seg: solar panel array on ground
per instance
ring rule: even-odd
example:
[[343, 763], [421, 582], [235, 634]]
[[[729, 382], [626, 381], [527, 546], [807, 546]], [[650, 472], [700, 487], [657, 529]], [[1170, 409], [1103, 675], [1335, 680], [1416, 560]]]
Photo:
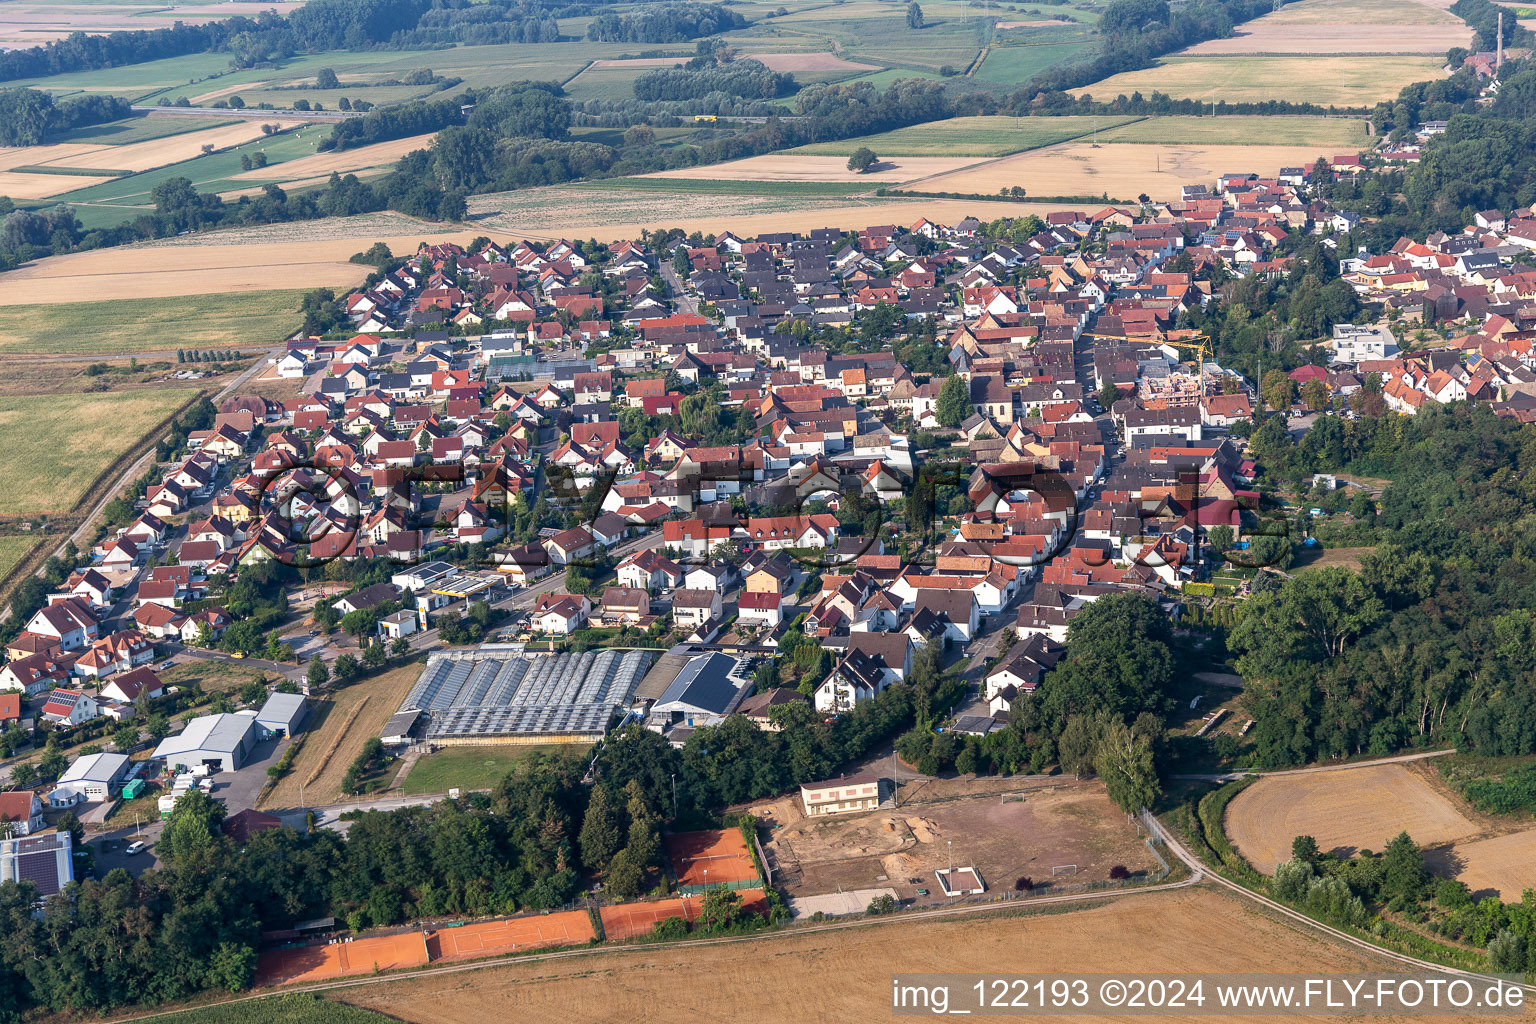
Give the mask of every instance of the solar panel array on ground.
[[545, 654], [484, 650], [433, 655], [400, 709], [420, 709], [430, 717], [424, 734], [427, 739], [467, 739], [514, 735], [602, 734], [614, 712], [628, 703], [650, 663], [651, 652], [602, 650], [579, 653]]

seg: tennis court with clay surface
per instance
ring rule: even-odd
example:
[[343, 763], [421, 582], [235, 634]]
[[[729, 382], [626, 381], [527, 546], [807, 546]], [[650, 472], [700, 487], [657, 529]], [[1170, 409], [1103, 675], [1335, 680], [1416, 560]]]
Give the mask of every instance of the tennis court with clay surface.
[[429, 961], [427, 946], [422, 933], [413, 931], [394, 935], [360, 939], [349, 942], [268, 951], [261, 954], [255, 983], [256, 987], [323, 980], [351, 975], [426, 965]]
[[596, 937], [590, 915], [584, 911], [570, 911], [434, 930], [428, 936], [425, 946], [432, 961], [468, 959], [557, 946], [581, 945]]
[[[652, 934], [657, 924], [671, 917], [682, 918], [689, 923], [696, 922], [702, 914], [703, 896], [688, 896], [663, 900], [600, 907], [600, 913], [606, 939], [610, 941], [622, 941]], [[743, 908], [750, 912], [764, 914], [768, 913], [768, 904], [764, 892], [760, 890], [739, 890]]]
[[681, 887], [756, 882], [759, 876], [743, 837], [738, 830], [710, 830], [697, 832], [670, 834], [665, 837], [666, 849], [677, 875], [678, 883]]

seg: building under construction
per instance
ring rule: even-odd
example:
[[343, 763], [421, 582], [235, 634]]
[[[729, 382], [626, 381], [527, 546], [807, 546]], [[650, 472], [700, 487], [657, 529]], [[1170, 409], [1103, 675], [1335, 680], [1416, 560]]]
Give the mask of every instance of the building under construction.
[[436, 745], [588, 743], [599, 741], [616, 717], [624, 713], [653, 656], [649, 651], [594, 650], [579, 654], [527, 652], [504, 645], [489, 645], [471, 650], [447, 651], [433, 654], [393, 720], [411, 718], [410, 732], [417, 738]]

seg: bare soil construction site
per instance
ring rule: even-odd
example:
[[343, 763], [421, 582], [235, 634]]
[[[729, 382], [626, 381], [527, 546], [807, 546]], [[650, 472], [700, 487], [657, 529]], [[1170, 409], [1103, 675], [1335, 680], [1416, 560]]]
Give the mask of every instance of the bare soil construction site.
[[1013, 891], [1026, 877], [1033, 888], [1106, 881], [1117, 865], [1134, 876], [1158, 871], [1159, 865], [1138, 836], [1138, 828], [1114, 808], [1100, 784], [1055, 778], [1020, 791], [1017, 779], [1012, 792], [974, 795], [904, 805], [899, 809], [817, 818], [805, 818], [794, 798], [783, 798], [752, 809], [775, 827], [765, 848], [777, 884], [790, 896], [808, 896], [862, 888], [891, 887], [903, 898], [915, 898], [919, 887], [938, 893], [934, 871], [951, 866], [976, 868], [991, 891]]

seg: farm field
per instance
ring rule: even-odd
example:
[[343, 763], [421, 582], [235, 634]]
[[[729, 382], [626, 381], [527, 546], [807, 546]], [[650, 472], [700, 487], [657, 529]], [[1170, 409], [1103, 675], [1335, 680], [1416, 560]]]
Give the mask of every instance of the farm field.
[[45, 174], [10, 171], [0, 171], [0, 194], [15, 200], [33, 200], [49, 198], [87, 186], [103, 184], [112, 180], [111, 176], [87, 177], [64, 174]]
[[1054, 64], [1076, 57], [1089, 44], [1085, 41], [1043, 43], [1027, 45], [992, 46], [973, 76], [980, 81], [1002, 85], [1019, 85]]
[[1144, 192], [1158, 201], [1177, 200], [1183, 183], [1212, 181], [1221, 173], [1237, 168], [1273, 175], [1280, 167], [1311, 165], [1328, 147], [1270, 146], [1117, 144], [1093, 148], [1090, 143], [1080, 140], [996, 160], [976, 167], [925, 179], [916, 186], [925, 191], [988, 195], [1019, 184], [1033, 194], [1052, 196], [1105, 196], [1108, 200], [1131, 201]]
[[1216, 117], [1179, 116], [1154, 116], [1098, 131], [1098, 142], [1203, 145], [1305, 145], [1344, 149], [1367, 144], [1366, 123], [1363, 119], [1334, 118], [1299, 116], [1259, 116], [1232, 115]]
[[206, 130], [222, 126], [219, 120], [198, 117], [171, 115], [143, 115], [118, 121], [72, 129], [59, 136], [61, 143], [90, 144], [113, 146], [123, 146], [183, 134]]
[[301, 4], [288, 0], [267, 4], [245, 0], [228, 0], [217, 5], [196, 0], [190, 4], [94, 3], [10, 3], [0, 6], [0, 45], [15, 47], [34, 46], [64, 38], [77, 31], [96, 34], [118, 31], [167, 27], [176, 19], [192, 25], [239, 16], [254, 18], [267, 9], [285, 15]]
[[47, 167], [63, 167], [89, 170], [106, 169], [140, 172], [190, 160], [202, 154], [203, 148], [211, 145], [218, 150], [262, 138], [264, 133], [259, 123], [242, 121], [210, 128], [196, 133], [182, 133], [116, 146], [103, 145], [95, 151], [68, 156], [41, 164]]
[[1157, 871], [1158, 865], [1123, 815], [1116, 814], [1101, 784], [1053, 779], [1048, 783], [1013, 787], [1009, 797], [991, 793], [934, 802], [909, 801], [901, 809], [821, 819], [805, 818], [794, 798], [771, 801], [762, 816], [777, 825], [767, 848], [776, 883], [790, 895], [799, 897], [890, 885], [903, 898], [913, 898], [917, 887], [933, 888], [935, 870], [946, 867], [951, 852], [956, 866], [974, 866], [992, 890], [1007, 890], [1025, 876], [1038, 885], [1051, 882], [1056, 868], [1072, 870], [1060, 880], [1075, 883], [1105, 881], [1116, 864], [1136, 873]]
[[44, 539], [40, 537], [29, 535], [0, 536], [0, 580], [4, 579], [10, 571]]
[[707, 170], [683, 168], [640, 175], [641, 179], [710, 179], [724, 181], [819, 182], [903, 182], [960, 169], [977, 161], [963, 157], [884, 157], [867, 172], [861, 173], [847, 169], [845, 158], [834, 156], [818, 156], [769, 154], [708, 166]]
[[1504, 902], [1519, 902], [1525, 890], [1536, 889], [1536, 828], [1467, 842], [1455, 843], [1448, 847], [1426, 852], [1426, 863], [1434, 873], [1461, 880], [1473, 893], [1496, 892]]
[[292, 181], [319, 176], [327, 176], [333, 172], [345, 173], [391, 164], [413, 150], [429, 148], [436, 133], [432, 133], [344, 150], [320, 152], [274, 165], [232, 175], [231, 179], [237, 181]]
[[1140, 91], [1146, 96], [1157, 90], [1177, 99], [1187, 98], [1210, 102], [1258, 102], [1276, 100], [1345, 106], [1367, 106], [1393, 98], [1409, 83], [1442, 78], [1443, 57], [1405, 55], [1377, 57], [1169, 57], [1161, 60], [1152, 68], [1121, 73], [1091, 85], [1069, 91], [1075, 96], [1090, 95], [1103, 101]]
[[1076, 139], [1092, 133], [1097, 125], [1102, 140], [1108, 130], [1134, 122], [1136, 118], [1076, 116], [1050, 117], [1016, 117], [996, 115], [954, 118], [836, 142], [816, 143], [787, 151], [792, 154], [845, 157], [861, 146], [871, 148], [879, 157], [916, 156], [982, 157], [1000, 156]]
[[1381, 971], [1385, 963], [1364, 950], [1341, 949], [1313, 934], [1265, 916], [1247, 904], [1203, 888], [1132, 896], [1064, 913], [942, 921], [885, 923], [826, 933], [790, 933], [711, 948], [703, 958], [697, 949], [661, 947], [482, 970], [472, 976], [429, 976], [346, 990], [344, 1000], [417, 1024], [453, 1024], [474, 1019], [556, 1020], [575, 1024], [647, 1017], [662, 1001], [677, 1019], [748, 1024], [776, 1024], [809, 1020], [867, 1020], [888, 1015], [892, 972], [950, 972], [959, 964], [980, 964], [998, 972], [1117, 971], [1134, 955], [1138, 972], [1263, 971]]
[[341, 783], [348, 767], [357, 756], [368, 739], [377, 737], [390, 716], [395, 712], [421, 672], [420, 663], [411, 662], [335, 691], [329, 700], [316, 702], [306, 727], [308, 734], [291, 770], [279, 783], [265, 794], [259, 804], [264, 808], [300, 806], [300, 784], [303, 783], [303, 799], [311, 804], [334, 802], [342, 797]]
[[1206, 40], [1181, 52], [1185, 55], [1305, 54], [1442, 54], [1448, 46], [1473, 46], [1473, 30], [1465, 22], [1438, 6], [1412, 0], [1300, 0], [1272, 13], [1235, 27], [1230, 38]]
[[195, 395], [195, 390], [187, 388], [165, 388], [127, 392], [77, 395], [8, 396], [0, 410], [0, 516], [25, 516], [65, 511], [73, 507], [90, 484], [119, 454], [136, 444], [145, 432]]
[[586, 749], [577, 745], [530, 745], [526, 746], [476, 746], [450, 747], [422, 757], [413, 765], [402, 786], [402, 791], [408, 795], [444, 793], [453, 788], [471, 790], [492, 788], [522, 760], [538, 752], [559, 753], [579, 753]]
[[263, 291], [252, 293], [216, 293], [168, 301], [163, 298], [10, 306], [0, 307], [0, 353], [131, 355], [154, 351], [174, 353], [178, 348], [197, 349], [228, 347], [273, 347], [299, 326], [302, 291]]
[[1475, 834], [1480, 828], [1455, 802], [1406, 765], [1391, 764], [1262, 778], [1232, 800], [1226, 814], [1226, 832], [1237, 848], [1258, 870], [1271, 874], [1279, 862], [1289, 859], [1292, 839], [1299, 834], [1311, 834], [1323, 851], [1370, 849], [1378, 851], [1404, 829], [1423, 847], [1448, 842]]

